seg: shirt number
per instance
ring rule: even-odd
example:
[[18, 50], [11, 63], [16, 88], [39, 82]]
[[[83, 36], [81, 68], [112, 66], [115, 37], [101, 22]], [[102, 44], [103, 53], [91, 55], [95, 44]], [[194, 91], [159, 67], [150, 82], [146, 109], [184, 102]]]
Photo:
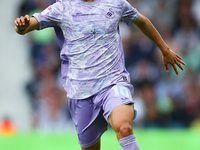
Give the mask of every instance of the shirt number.
[[120, 95], [120, 94], [128, 98], [129, 98], [129, 94], [128, 89], [124, 86], [119, 86], [119, 89], [118, 86], [114, 86], [113, 89], [114, 89], [115, 97], [119, 97]]

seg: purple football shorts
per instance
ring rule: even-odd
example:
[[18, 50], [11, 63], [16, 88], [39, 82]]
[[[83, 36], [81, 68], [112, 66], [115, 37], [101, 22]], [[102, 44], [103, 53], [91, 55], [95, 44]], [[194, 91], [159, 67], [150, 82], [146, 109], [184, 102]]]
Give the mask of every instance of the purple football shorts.
[[72, 119], [75, 125], [80, 145], [85, 148], [89, 147], [97, 143], [103, 133], [107, 130], [108, 126], [108, 121], [111, 114], [111, 113], [115, 107], [122, 105], [128, 104], [132, 104], [134, 103], [132, 98], [133, 90], [133, 86], [130, 84], [122, 82], [119, 83], [111, 86], [102, 92], [94, 96], [81, 100], [69, 100], [70, 114], [71, 112]]

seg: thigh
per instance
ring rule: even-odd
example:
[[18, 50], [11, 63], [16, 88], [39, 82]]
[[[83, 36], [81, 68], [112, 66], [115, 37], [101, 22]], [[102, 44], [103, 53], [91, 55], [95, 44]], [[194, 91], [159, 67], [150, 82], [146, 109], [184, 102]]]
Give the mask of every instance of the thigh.
[[126, 124], [130, 126], [132, 128], [133, 121], [134, 117], [134, 109], [132, 104], [128, 104], [126, 105], [122, 105], [115, 108], [114, 109], [111, 114], [110, 119], [109, 117], [109, 122], [114, 130], [115, 130], [116, 133], [119, 132], [120, 127], [124, 124]]
[[131, 91], [132, 89], [132, 85], [123, 83], [122, 83], [112, 86], [106, 93], [105, 98], [103, 106], [104, 110], [104, 116], [110, 124], [117, 134], [117, 138], [119, 139], [122, 138], [122, 135], [117, 133], [122, 133], [118, 131], [120, 131], [121, 127], [125, 127], [128, 129], [129, 129], [127, 133], [124, 133], [129, 135], [132, 134], [132, 125], [134, 117], [134, 109], [133, 105], [134, 103], [132, 97]]
[[73, 121], [75, 125], [78, 137], [79, 143], [83, 149], [86, 148], [88, 148], [94, 145], [95, 147], [98, 146], [98, 143], [101, 136], [107, 129], [107, 125], [108, 125], [103, 116], [103, 111], [100, 105], [96, 105], [94, 102], [94, 97], [83, 100], [69, 100], [70, 111], [72, 118]]

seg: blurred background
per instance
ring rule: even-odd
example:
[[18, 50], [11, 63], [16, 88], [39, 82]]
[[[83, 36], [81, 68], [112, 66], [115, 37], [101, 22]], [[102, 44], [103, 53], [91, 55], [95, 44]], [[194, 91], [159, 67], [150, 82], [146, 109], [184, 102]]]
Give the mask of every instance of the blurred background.
[[[186, 64], [184, 72], [179, 69], [178, 77], [170, 67], [170, 73], [166, 73], [162, 60], [161, 53], [154, 43], [152, 42], [133, 24], [129, 27], [125, 23], [120, 23], [120, 31], [123, 42], [127, 70], [130, 72], [132, 83], [135, 89], [134, 97], [135, 103], [135, 107], [138, 111], [138, 116], [134, 123], [137, 135], [151, 138], [152, 133], [158, 133], [157, 137], [169, 134], [169, 140], [175, 131], [181, 131], [180, 138], [191, 135], [191, 139], [197, 143], [190, 143], [193, 149], [200, 149], [200, 62], [200, 0], [128, 0], [132, 6], [138, 9], [140, 13], [148, 17], [157, 29], [170, 48], [181, 56]], [[20, 133], [29, 133], [33, 131], [40, 133], [59, 133], [74, 132], [70, 137], [75, 135], [74, 129], [69, 112], [68, 103], [61, 81], [60, 66], [61, 61], [59, 57], [60, 48], [53, 29], [49, 28], [39, 32], [35, 31], [24, 36], [16, 35], [14, 28], [14, 19], [28, 13], [30, 16], [35, 12], [40, 12], [56, 1], [54, 0], [8, 0], [0, 2], [0, 15], [2, 19], [0, 31], [0, 107], [0, 136], [11, 135], [20, 135]], [[4, 137], [0, 139], [4, 139], [4, 145], [2, 150], [8, 150]], [[165, 150], [165, 148], [152, 147], [153, 150], [161, 149]], [[146, 138], [139, 139], [139, 145]], [[110, 139], [109, 132], [106, 138]], [[153, 128], [153, 132], [148, 131]], [[192, 148], [188, 145], [187, 149]], [[38, 147], [33, 150], [38, 150]]]

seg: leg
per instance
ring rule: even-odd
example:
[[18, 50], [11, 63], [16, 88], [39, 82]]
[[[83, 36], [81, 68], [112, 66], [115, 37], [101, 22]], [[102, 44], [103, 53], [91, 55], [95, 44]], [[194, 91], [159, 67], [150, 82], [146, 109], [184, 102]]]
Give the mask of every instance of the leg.
[[96, 144], [90, 147], [86, 148], [81, 147], [82, 149], [83, 150], [100, 150], [100, 139]]
[[123, 138], [133, 134], [132, 127], [132, 125], [134, 117], [134, 109], [132, 104], [127, 104], [129, 105], [124, 105], [116, 107], [112, 112], [110, 117], [109, 122], [112, 127], [116, 133], [117, 137], [118, 141], [119, 140]]
[[105, 119], [108, 121], [113, 128], [116, 133], [117, 137], [122, 148], [122, 150], [140, 150], [138, 145], [133, 134], [132, 126], [134, 118], [134, 111], [133, 104], [134, 104], [131, 94], [132, 96], [132, 85], [125, 83], [120, 83], [111, 87], [105, 94], [103, 106], [104, 114]]
[[129, 104], [125, 105], [122, 105], [115, 108], [111, 114], [109, 121], [109, 122], [113, 128], [116, 133], [118, 141], [122, 148], [122, 150], [140, 150], [140, 149], [135, 139], [135, 137], [133, 134], [132, 125], [134, 117], [134, 111], [133, 104]]

